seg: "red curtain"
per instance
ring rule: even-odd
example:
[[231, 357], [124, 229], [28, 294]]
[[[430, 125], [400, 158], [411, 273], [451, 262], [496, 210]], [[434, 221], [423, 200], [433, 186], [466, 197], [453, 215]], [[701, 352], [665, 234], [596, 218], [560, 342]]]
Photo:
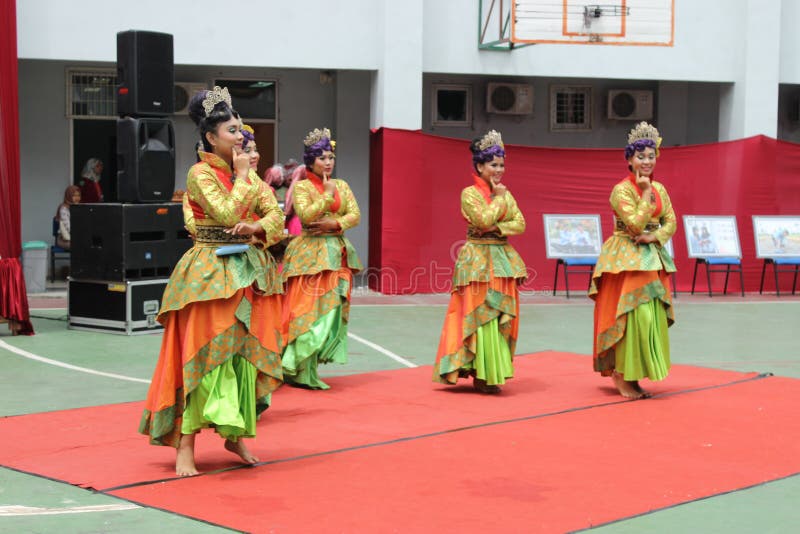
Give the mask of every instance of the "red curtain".
[[25, 283], [19, 258], [21, 254], [21, 233], [19, 139], [17, 46], [16, 21], [16, 2], [12, 0], [3, 0], [0, 4], [0, 197], [2, 201], [0, 212], [0, 317], [16, 321], [21, 324], [20, 334], [34, 334], [30, 321]]
[[[418, 132], [382, 128], [373, 132], [371, 156], [370, 252], [369, 287], [388, 294], [448, 292], [456, 252], [465, 237], [466, 225], [460, 213], [460, 191], [471, 184], [471, 156], [467, 141], [434, 136]], [[679, 290], [689, 290], [695, 261], [687, 257], [682, 215], [736, 215], [742, 252], [745, 291], [758, 291], [762, 262], [756, 257], [751, 215], [800, 215], [800, 145], [758, 136], [738, 141], [662, 149], [655, 178], [665, 184], [673, 202], [679, 222], [673, 242], [678, 273], [675, 279]], [[542, 214], [600, 214], [604, 238], [612, 234], [612, 211], [608, 201], [612, 187], [628, 173], [622, 149], [568, 149], [528, 147], [507, 145], [506, 174], [504, 181], [517, 200], [527, 222], [527, 232], [510, 240], [530, 268], [525, 290], [551, 291], [556, 262], [546, 258]], [[783, 275], [781, 289], [791, 290], [791, 275]], [[698, 287], [705, 291], [705, 272], [701, 266]], [[586, 280], [576, 276], [572, 288], [585, 287]], [[738, 292], [738, 277], [732, 278], [728, 288]], [[721, 288], [720, 275], [715, 275], [711, 283]], [[774, 287], [770, 272], [767, 288]], [[563, 275], [558, 286], [563, 290]]]

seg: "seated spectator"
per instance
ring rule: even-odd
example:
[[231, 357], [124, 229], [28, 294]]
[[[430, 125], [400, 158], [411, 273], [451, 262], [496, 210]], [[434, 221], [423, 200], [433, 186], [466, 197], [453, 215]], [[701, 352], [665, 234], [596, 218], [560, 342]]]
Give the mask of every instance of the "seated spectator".
[[65, 189], [63, 202], [58, 206], [55, 217], [59, 224], [59, 229], [56, 238], [56, 244], [63, 249], [70, 250], [71, 243], [70, 210], [70, 205], [81, 203], [81, 190], [78, 186], [72, 185]]

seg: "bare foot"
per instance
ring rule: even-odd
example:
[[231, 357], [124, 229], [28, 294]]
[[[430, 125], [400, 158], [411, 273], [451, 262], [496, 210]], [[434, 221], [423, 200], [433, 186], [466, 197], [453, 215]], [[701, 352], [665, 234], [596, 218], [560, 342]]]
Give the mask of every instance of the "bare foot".
[[641, 395], [641, 398], [650, 398], [652, 395], [652, 393], [642, 388], [640, 384], [636, 381], [637, 382], [633, 382], [634, 386]]
[[184, 434], [181, 438], [177, 451], [176, 460], [176, 474], [181, 477], [194, 476], [199, 474], [194, 461], [194, 450], [195, 434]]
[[646, 393], [640, 388], [637, 381], [625, 381], [623, 377], [620, 373], [614, 372], [612, 376], [615, 385], [622, 396], [626, 398], [635, 399], [639, 399], [645, 397]]
[[225, 449], [236, 454], [246, 463], [251, 464], [256, 464], [259, 460], [256, 456], [252, 455], [242, 440], [241, 439], [235, 442], [228, 440], [225, 441]]
[[478, 391], [482, 393], [489, 394], [496, 394], [501, 392], [500, 387], [496, 385], [488, 385], [485, 380], [473, 377], [473, 387]]

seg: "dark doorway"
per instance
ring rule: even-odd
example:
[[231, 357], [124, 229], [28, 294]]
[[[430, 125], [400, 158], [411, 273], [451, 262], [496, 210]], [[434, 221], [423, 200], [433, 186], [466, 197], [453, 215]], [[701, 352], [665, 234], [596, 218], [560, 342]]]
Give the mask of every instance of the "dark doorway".
[[116, 120], [99, 120], [73, 119], [73, 184], [79, 184], [81, 177], [81, 173], [86, 162], [91, 158], [97, 158], [102, 160], [104, 166], [100, 184], [106, 202], [115, 202], [117, 198], [117, 191]]

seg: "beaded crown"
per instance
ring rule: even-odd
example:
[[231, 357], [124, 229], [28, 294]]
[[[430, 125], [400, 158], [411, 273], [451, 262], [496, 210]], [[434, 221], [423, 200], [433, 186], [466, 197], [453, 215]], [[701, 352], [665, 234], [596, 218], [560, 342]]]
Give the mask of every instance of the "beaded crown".
[[325, 128], [321, 129], [317, 128], [308, 133], [304, 140], [304, 146], [309, 147], [321, 141], [326, 138], [331, 141], [331, 133], [329, 129]]
[[227, 87], [223, 88], [214, 85], [214, 88], [208, 92], [202, 103], [202, 105], [205, 111], [206, 115], [209, 115], [217, 104], [224, 101], [228, 106], [232, 108], [232, 101]]
[[633, 128], [628, 135], [628, 144], [630, 145], [640, 140], [652, 140], [658, 147], [661, 142], [661, 138], [658, 130], [653, 126], [644, 121], [642, 121]]
[[498, 146], [504, 149], [504, 145], [502, 139], [501, 134], [495, 130], [490, 130], [486, 135], [482, 137], [478, 143], [478, 148], [482, 151], [487, 149], [493, 146]]

